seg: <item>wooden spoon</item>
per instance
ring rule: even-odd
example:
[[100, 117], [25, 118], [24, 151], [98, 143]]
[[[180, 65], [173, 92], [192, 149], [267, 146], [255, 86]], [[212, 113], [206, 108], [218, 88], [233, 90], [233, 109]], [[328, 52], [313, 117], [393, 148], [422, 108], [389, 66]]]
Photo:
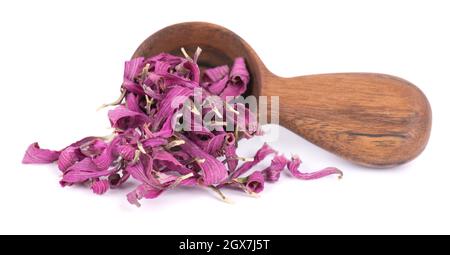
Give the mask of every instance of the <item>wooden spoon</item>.
[[426, 97], [417, 87], [405, 80], [390, 75], [370, 73], [346, 73], [313, 75], [285, 78], [277, 76], [269, 71], [251, 47], [240, 37], [226, 28], [214, 24], [199, 22], [190, 22], [172, 25], [153, 34], [140, 45], [132, 57], [150, 56], [163, 52], [179, 55], [181, 46], [191, 53], [199, 46], [203, 49], [198, 65], [205, 67], [227, 64], [232, 64], [234, 57], [244, 56], [252, 79], [248, 93], [257, 96], [279, 96], [280, 108], [279, 120], [281, 125], [289, 129], [313, 143], [344, 158], [363, 165], [381, 168], [395, 166], [411, 160], [421, 153], [427, 144], [431, 128], [431, 109]]

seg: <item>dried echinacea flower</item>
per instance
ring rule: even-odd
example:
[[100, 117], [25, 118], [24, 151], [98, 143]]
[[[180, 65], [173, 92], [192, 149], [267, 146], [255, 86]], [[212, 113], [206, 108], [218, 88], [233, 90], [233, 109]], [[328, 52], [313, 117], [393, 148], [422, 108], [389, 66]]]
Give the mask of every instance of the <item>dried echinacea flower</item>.
[[[316, 172], [306, 173], [298, 171], [301, 161], [296, 155], [290, 160], [279, 154], [267, 144], [263, 145], [252, 158], [242, 158], [236, 152], [238, 138], [250, 138], [261, 133], [258, 123], [252, 121], [254, 114], [242, 104], [232, 104], [229, 98], [243, 95], [250, 80], [250, 76], [243, 57], [236, 58], [231, 68], [226, 65], [214, 67], [201, 71], [197, 63], [201, 50], [197, 50], [192, 58], [183, 48], [184, 58], [164, 53], [147, 58], [139, 57], [126, 62], [120, 96], [117, 101], [101, 107], [116, 106], [107, 113], [111, 126], [114, 130], [113, 135], [108, 137], [86, 137], [58, 151], [43, 149], [35, 142], [28, 147], [22, 163], [49, 163], [56, 162], [62, 173], [61, 185], [65, 186], [83, 183], [88, 183], [95, 194], [103, 194], [109, 190], [120, 186], [131, 178], [140, 183], [126, 195], [130, 203], [140, 206], [139, 200], [158, 197], [165, 191], [181, 186], [207, 187], [216, 192], [222, 200], [229, 201], [222, 191], [223, 187], [237, 187], [252, 195], [262, 192], [266, 182], [275, 182], [279, 180], [281, 172], [286, 169], [295, 177], [304, 180], [317, 179], [334, 173], [342, 177], [342, 172], [335, 168], [326, 168]], [[262, 170], [250, 172], [256, 165], [273, 154], [271, 165]], [[197, 94], [202, 102], [195, 102]], [[178, 126], [189, 127], [178, 130]]]

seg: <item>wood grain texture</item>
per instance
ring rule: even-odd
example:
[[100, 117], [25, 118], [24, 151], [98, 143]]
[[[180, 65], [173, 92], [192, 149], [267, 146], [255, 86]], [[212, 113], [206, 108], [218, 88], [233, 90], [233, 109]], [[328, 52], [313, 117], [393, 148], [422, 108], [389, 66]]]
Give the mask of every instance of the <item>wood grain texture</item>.
[[198, 45], [203, 49], [199, 64], [203, 67], [231, 64], [234, 58], [241, 56], [245, 58], [251, 77], [248, 94], [280, 97], [280, 124], [319, 146], [356, 163], [373, 167], [389, 167], [401, 164], [411, 160], [421, 153], [427, 143], [431, 128], [431, 108], [425, 96], [417, 87], [402, 79], [390, 75], [367, 73], [348, 73], [301, 76], [293, 78], [282, 78], [271, 73], [250, 46], [241, 38], [229, 30], [217, 25], [201, 22], [189, 22], [169, 26], [153, 34], [140, 45], [132, 57], [149, 56], [164, 52], [180, 55], [180, 48], [185, 47], [191, 54]]
[[305, 76], [293, 78], [281, 78], [273, 76], [267, 86], [263, 86], [262, 95], [280, 95], [280, 124], [290, 129], [310, 141], [327, 150], [358, 163], [375, 167], [389, 167], [404, 163], [414, 158], [421, 153], [427, 143], [430, 134], [431, 124], [431, 111], [430, 106], [424, 95], [417, 87], [402, 79], [388, 75], [364, 73], [342, 73]]

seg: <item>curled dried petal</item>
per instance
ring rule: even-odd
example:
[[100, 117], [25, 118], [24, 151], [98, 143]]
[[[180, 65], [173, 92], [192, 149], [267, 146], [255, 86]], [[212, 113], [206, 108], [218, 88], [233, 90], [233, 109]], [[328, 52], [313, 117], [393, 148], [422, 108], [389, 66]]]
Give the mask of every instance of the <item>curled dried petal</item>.
[[235, 170], [238, 164], [238, 157], [236, 151], [236, 146], [234, 145], [229, 145], [225, 147], [225, 155], [228, 168], [230, 172], [236, 171]]
[[100, 195], [101, 195], [108, 191], [110, 187], [109, 184], [108, 180], [96, 180], [91, 184], [91, 188], [94, 193]]
[[117, 137], [112, 140], [102, 152], [98, 157], [93, 158], [93, 161], [98, 168], [98, 169], [103, 170], [104, 170], [108, 169], [111, 164], [112, 164], [116, 157], [115, 158], [114, 152], [118, 149], [116, 148], [119, 143], [121, 137]]
[[230, 81], [225, 88], [221, 93], [221, 97], [224, 98], [228, 96], [238, 96], [244, 93], [247, 89], [247, 85], [250, 77], [245, 64], [245, 60], [241, 57], [235, 59], [233, 66], [230, 72]]
[[246, 162], [243, 164], [235, 171], [233, 173], [231, 176], [232, 179], [237, 178], [249, 170], [254, 166], [264, 159], [264, 158], [273, 153], [276, 153], [276, 151], [270, 147], [267, 143], [264, 143], [264, 144], [257, 152], [255, 156], [253, 161]]
[[63, 176], [62, 180], [60, 182], [62, 186], [69, 184], [80, 183], [84, 182], [92, 178], [96, 178], [109, 175], [112, 171], [102, 170], [98, 169], [94, 162], [93, 162], [91, 158], [84, 158], [84, 159], [76, 163], [67, 169]]
[[158, 197], [163, 191], [162, 189], [158, 189], [154, 187], [144, 184], [140, 184], [136, 189], [131, 192], [127, 194], [127, 198], [128, 202], [137, 206], [138, 207], [142, 206], [139, 202], [140, 199], [145, 198], [150, 199]]
[[125, 130], [131, 128], [135, 128], [149, 121], [148, 117], [144, 114], [129, 110], [125, 106], [121, 105], [110, 111], [109, 110], [108, 114], [110, 121], [112, 127], [122, 129], [120, 130]]
[[299, 179], [306, 180], [318, 179], [319, 178], [334, 174], [337, 174], [340, 179], [343, 175], [343, 172], [340, 170], [334, 167], [328, 167], [324, 169], [314, 172], [303, 173], [298, 170], [299, 166], [300, 166], [301, 162], [300, 158], [297, 156], [293, 156], [291, 161], [287, 163], [288, 170], [290, 171], [293, 176]]
[[134, 146], [127, 144], [125, 145], [121, 145], [117, 146], [117, 150], [116, 148], [117, 154], [118, 154], [124, 158], [122, 159], [129, 160], [133, 160], [135, 155], [136, 148]]
[[264, 175], [259, 171], [255, 171], [247, 177], [247, 179], [245, 183], [245, 186], [247, 190], [253, 193], [260, 193], [264, 188]]
[[74, 164], [78, 161], [80, 160], [79, 153], [78, 154], [79, 148], [73, 147], [74, 146], [69, 146], [61, 152], [59, 157], [58, 160], [58, 168], [62, 171], [64, 172], [65, 171]]
[[137, 95], [133, 93], [128, 93], [128, 94], [126, 97], [126, 106], [129, 110], [134, 111], [140, 113], [142, 113], [143, 112], [141, 108], [140, 107], [140, 97]]
[[[220, 95], [224, 90], [229, 82], [229, 78], [226, 76], [221, 79], [212, 83], [208, 86], [208, 91], [215, 95]], [[238, 92], [232, 93], [228, 92], [224, 93], [223, 96], [237, 96], [239, 95]]]
[[215, 158], [201, 150], [196, 144], [186, 137], [180, 134], [178, 134], [180, 138], [184, 140], [185, 144], [179, 146], [192, 157], [195, 158], [205, 159], [203, 163], [199, 163], [197, 164], [200, 169], [202, 177], [202, 183], [206, 186], [223, 183], [222, 182], [226, 179], [228, 175], [227, 171], [222, 163]]
[[[102, 152], [107, 146], [106, 142], [100, 139], [96, 138], [95, 138], [79, 145], [78, 147], [80, 151], [81, 154], [85, 157], [93, 157], [97, 156], [102, 153]], [[76, 147], [76, 145], [72, 145], [71, 147]]]
[[207, 83], [215, 82], [220, 80], [223, 78], [228, 76], [229, 72], [230, 69], [229, 69], [228, 65], [221, 65], [223, 66], [219, 66], [212, 68], [206, 69], [204, 72], [204, 76], [203, 80]]
[[262, 171], [263, 174], [265, 178], [265, 180], [273, 182], [278, 181], [281, 172], [286, 166], [288, 162], [288, 161], [284, 155], [277, 155], [272, 159], [271, 164], [271, 165]]

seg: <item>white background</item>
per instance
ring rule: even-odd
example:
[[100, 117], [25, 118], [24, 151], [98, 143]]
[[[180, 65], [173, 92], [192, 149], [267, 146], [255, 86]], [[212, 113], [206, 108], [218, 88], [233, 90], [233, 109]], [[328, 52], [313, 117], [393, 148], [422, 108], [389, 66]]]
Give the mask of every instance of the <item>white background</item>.
[[[450, 233], [449, 109], [450, 63], [450, 9], [448, 1], [283, 1], [130, 1], [119, 2], [107, 1], [0, 1], [0, 35], [1, 131], [0, 233], [77, 233], [217, 234], [387, 234]], [[303, 170], [312, 170], [330, 166], [340, 167], [346, 173], [342, 180], [331, 177], [315, 181], [299, 181], [286, 174], [275, 184], [268, 184], [259, 198], [253, 198], [239, 192], [226, 191], [233, 204], [222, 203], [207, 189], [187, 189], [170, 191], [155, 200], [144, 200], [140, 209], [127, 203], [125, 195], [133, 185], [97, 197], [86, 187], [59, 187], [60, 174], [55, 165], [22, 165], [20, 161], [30, 142], [39, 141], [43, 147], [58, 149], [83, 136], [110, 134], [106, 111], [95, 112], [100, 104], [114, 100], [118, 96], [123, 70], [123, 64], [146, 37], [165, 26], [184, 21], [208, 21], [225, 26], [245, 39], [274, 73], [284, 76], [333, 72], [366, 71], [393, 74], [407, 79], [420, 87], [428, 97], [433, 111], [433, 128], [428, 147], [416, 160], [397, 168], [385, 170], [373, 170], [351, 164], [307, 142], [289, 131], [283, 130], [281, 140], [270, 145], [287, 154], [298, 153], [304, 161]], [[250, 157], [264, 140], [256, 139], [240, 143], [240, 153]]]

